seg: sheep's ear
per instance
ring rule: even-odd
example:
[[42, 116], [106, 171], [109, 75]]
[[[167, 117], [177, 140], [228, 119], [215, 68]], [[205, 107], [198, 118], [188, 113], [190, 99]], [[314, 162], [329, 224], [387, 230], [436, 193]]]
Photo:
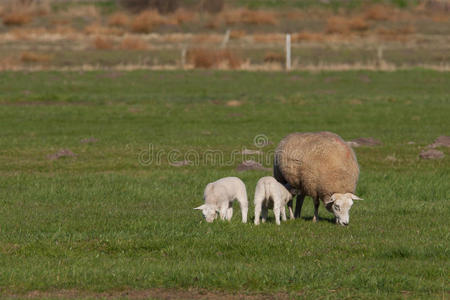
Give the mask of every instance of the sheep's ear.
[[351, 193], [348, 193], [351, 195], [351, 199], [356, 200], [362, 200], [364, 199], [360, 198], [357, 196]]
[[335, 194], [332, 195], [332, 196], [324, 200], [324, 204], [328, 205], [327, 204], [335, 202], [336, 198], [335, 199]]
[[197, 210], [202, 210], [206, 207], [204, 203], [203, 205], [202, 205], [193, 209]]

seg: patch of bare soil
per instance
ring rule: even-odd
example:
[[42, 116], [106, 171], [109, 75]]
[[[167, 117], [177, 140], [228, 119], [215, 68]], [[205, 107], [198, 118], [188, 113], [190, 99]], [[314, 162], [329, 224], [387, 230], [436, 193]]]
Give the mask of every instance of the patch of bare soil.
[[434, 148], [432, 149], [439, 147], [450, 147], [450, 136], [439, 136], [433, 143], [428, 146], [428, 148]]
[[46, 157], [50, 160], [56, 160], [60, 158], [69, 157], [75, 157], [78, 155], [74, 153], [69, 149], [60, 149], [59, 151]]
[[[211, 299], [215, 300], [222, 299], [229, 299], [233, 300], [238, 299], [290, 299], [289, 294], [281, 292], [272, 294], [254, 293], [242, 293], [238, 292], [234, 293], [219, 292], [213, 291], [188, 289], [186, 290], [155, 288], [154, 289], [140, 290], [116, 291], [112, 291], [97, 293], [94, 292], [80, 291], [73, 289], [69, 290], [49, 291], [32, 291], [25, 294], [12, 294], [8, 295], [10, 299], [21, 298], [35, 299], [40, 298], [73, 299], [150, 299]], [[302, 295], [300, 291], [297, 295]]]
[[253, 160], [246, 160], [237, 166], [236, 169], [238, 171], [260, 170], [267, 171], [271, 171], [271, 168], [267, 168], [262, 166], [262, 164]]
[[352, 147], [356, 147], [365, 146], [371, 147], [383, 144], [378, 140], [371, 137], [367, 137], [369, 138], [358, 138], [347, 142], [348, 145]]
[[428, 149], [430, 150], [423, 150], [419, 155], [420, 158], [423, 159], [440, 159], [444, 157], [444, 153], [438, 150], [432, 149]]

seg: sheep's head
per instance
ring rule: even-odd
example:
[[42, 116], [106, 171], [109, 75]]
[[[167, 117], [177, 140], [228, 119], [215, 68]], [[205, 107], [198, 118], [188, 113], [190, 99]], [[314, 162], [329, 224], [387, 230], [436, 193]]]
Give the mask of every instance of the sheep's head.
[[336, 223], [340, 225], [344, 225], [345, 226], [349, 224], [349, 212], [353, 204], [353, 200], [364, 200], [351, 193], [347, 193], [343, 194], [339, 193], [334, 193], [325, 203], [326, 207], [329, 211], [333, 213], [336, 218]]
[[202, 213], [206, 221], [209, 223], [213, 222], [217, 217], [217, 215], [218, 209], [212, 205], [204, 204], [200, 206], [193, 209], [202, 210]]

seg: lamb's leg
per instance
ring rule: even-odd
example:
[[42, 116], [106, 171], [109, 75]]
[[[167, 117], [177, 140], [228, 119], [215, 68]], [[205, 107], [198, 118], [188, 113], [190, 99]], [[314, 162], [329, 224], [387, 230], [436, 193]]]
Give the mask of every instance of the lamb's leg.
[[230, 206], [227, 210], [227, 220], [230, 221], [231, 221], [233, 213], [233, 208], [231, 207]]
[[302, 194], [298, 194], [297, 196], [297, 200], [295, 209], [295, 213], [294, 217], [296, 218], [299, 218], [301, 214], [301, 211], [303, 203], [305, 196]]
[[219, 211], [220, 216], [221, 220], [226, 220], [227, 218], [228, 208], [228, 204], [226, 203], [227, 204], [222, 204]]
[[282, 221], [285, 221], [283, 222], [287, 221], [286, 212], [285, 205], [282, 205], [280, 209], [281, 209], [281, 215]]
[[280, 212], [281, 210], [280, 205], [281, 207], [279, 199], [273, 199], [274, 201], [274, 207], [273, 209], [275, 217], [276, 223], [278, 225], [280, 225]]
[[260, 217], [262, 205], [261, 200], [260, 202], [258, 198], [256, 201], [255, 199], [255, 216], [254, 223], [255, 225], [259, 225], [260, 221]]
[[292, 208], [293, 206], [293, 201], [292, 199], [287, 203], [288, 207], [291, 221], [292, 220], [294, 219], [294, 213]]
[[248, 207], [248, 203], [246, 195], [245, 194], [245, 198], [243, 197], [238, 198], [239, 203], [240, 205], [242, 216], [242, 222], [245, 223], [247, 222]]
[[318, 222], [319, 220], [318, 212], [319, 206], [320, 203], [318, 198], [314, 199], [314, 213], [313, 222]]
[[265, 223], [267, 219], [268, 215], [268, 208], [266, 203], [263, 203], [262, 208], [262, 214], [261, 219], [262, 217], [262, 223]]

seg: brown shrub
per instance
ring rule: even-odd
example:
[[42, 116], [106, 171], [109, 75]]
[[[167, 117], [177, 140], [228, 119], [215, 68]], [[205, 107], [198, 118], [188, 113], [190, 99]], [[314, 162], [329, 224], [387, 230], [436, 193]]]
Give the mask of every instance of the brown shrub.
[[226, 67], [234, 69], [238, 68], [242, 65], [242, 61], [238, 55], [229, 50], [214, 50], [202, 48], [197, 48], [188, 51], [188, 58], [195, 68], [203, 68], [222, 67]]
[[369, 23], [364, 20], [364, 19], [360, 17], [356, 17], [348, 20], [348, 25], [349, 29], [354, 31], [358, 31], [362, 32], [363, 31], [367, 31], [370, 27]]
[[224, 7], [224, 0], [203, 0], [202, 3], [202, 10], [212, 14], [216, 14], [222, 11]]
[[383, 21], [387, 20], [391, 18], [394, 12], [392, 8], [386, 5], [378, 4], [367, 7], [364, 13], [365, 18], [369, 20], [378, 21]]
[[46, 54], [28, 51], [26, 52], [21, 53], [20, 58], [21, 61], [27, 63], [45, 63], [50, 61], [51, 60], [51, 56]]
[[158, 11], [160, 13], [165, 14], [175, 12], [179, 6], [179, 0], [120, 0], [119, 3], [124, 7], [133, 12], [137, 12], [149, 9], [153, 9]]
[[193, 37], [192, 42], [195, 44], [201, 44], [205, 43], [218, 44], [223, 40], [223, 36], [222, 35], [214, 34], [198, 34]]
[[128, 27], [128, 26], [130, 22], [129, 16], [126, 14], [121, 12], [117, 12], [108, 17], [108, 25], [113, 26], [125, 28]]
[[131, 25], [131, 31], [138, 33], [150, 33], [154, 29], [159, 26], [168, 24], [172, 24], [174, 23], [169, 21], [158, 13], [158, 11], [152, 10], [144, 11], [135, 17]]
[[403, 27], [391, 29], [383, 28], [378, 29], [377, 32], [380, 38], [381, 38], [388, 41], [405, 41], [408, 39], [408, 35], [416, 32], [415, 28], [411, 25], [408, 25]]
[[86, 26], [84, 30], [86, 34], [93, 35], [121, 35], [124, 33], [123, 29], [112, 27], [114, 28], [103, 26], [97, 23], [96, 23]]
[[120, 48], [126, 50], [146, 50], [148, 47], [147, 43], [143, 40], [139, 38], [133, 37], [127, 37], [123, 39], [120, 45]]
[[243, 30], [232, 30], [230, 33], [230, 39], [239, 39], [245, 36], [246, 34], [247, 33]]
[[7, 26], [20, 26], [28, 23], [31, 22], [33, 17], [30, 13], [22, 11], [13, 11], [8, 13], [4, 13], [4, 14], [2, 18], [3, 24]]
[[242, 23], [242, 24], [255, 25], [274, 25], [279, 24], [275, 14], [269, 11], [256, 10], [240, 9], [234, 9], [236, 10], [231, 10], [224, 13], [224, 17], [226, 24], [230, 25]]
[[173, 21], [170, 23], [182, 24], [192, 22], [195, 18], [196, 17], [194, 13], [194, 12], [184, 9], [179, 9], [171, 16]]
[[309, 41], [316, 42], [323, 41], [324, 39], [323, 35], [319, 33], [314, 33], [303, 31], [302, 32], [295, 34], [292, 35], [292, 41], [295, 42]]
[[356, 31], [360, 32], [367, 31], [370, 27], [369, 23], [367, 23], [362, 17], [347, 18], [335, 16], [327, 19], [327, 23], [325, 31], [328, 34], [347, 34], [352, 31]]
[[264, 57], [264, 62], [267, 63], [283, 63], [285, 62], [285, 58], [284, 54], [275, 52], [267, 52]]
[[254, 34], [253, 37], [254, 42], [259, 43], [283, 43], [285, 38], [286, 37], [282, 34], [270, 33], [265, 33], [261, 34]]
[[107, 50], [112, 49], [114, 45], [112, 40], [102, 37], [98, 36], [93, 40], [93, 45], [95, 49], [103, 50]]

